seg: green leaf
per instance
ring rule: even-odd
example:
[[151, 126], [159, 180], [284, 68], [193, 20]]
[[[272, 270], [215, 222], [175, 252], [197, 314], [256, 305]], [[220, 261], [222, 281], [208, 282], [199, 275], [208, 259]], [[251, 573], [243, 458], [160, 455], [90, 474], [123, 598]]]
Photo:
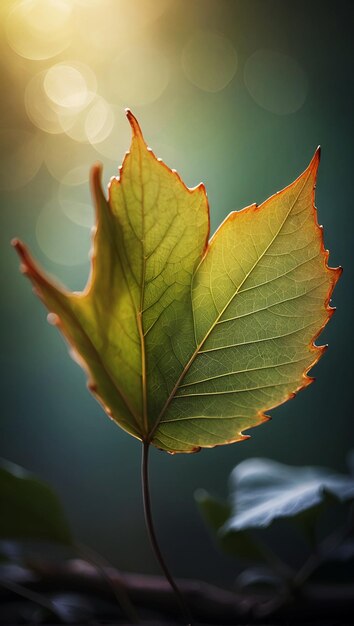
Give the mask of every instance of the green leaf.
[[202, 489], [198, 489], [195, 494], [195, 499], [199, 508], [200, 512], [206, 523], [214, 532], [218, 544], [223, 551], [230, 555], [246, 561], [262, 562], [267, 560], [264, 552], [260, 547], [247, 532], [220, 532], [232, 513], [232, 509], [231, 504], [213, 497]]
[[190, 191], [177, 174], [162, 163], [147, 146], [135, 117], [128, 112], [133, 134], [130, 152], [126, 155], [119, 176], [111, 180], [107, 200], [101, 189], [99, 166], [92, 169], [92, 188], [96, 206], [97, 228], [94, 238], [91, 276], [83, 293], [71, 293], [57, 285], [38, 268], [21, 242], [14, 242], [22, 260], [23, 268], [88, 374], [89, 388], [116, 422], [135, 437], [170, 452], [187, 452], [245, 439], [244, 431], [267, 420], [266, 411], [284, 402], [312, 381], [307, 374], [326, 348], [314, 346], [314, 341], [333, 313], [328, 302], [341, 270], [328, 268], [328, 254], [324, 249], [322, 232], [317, 223], [314, 201], [314, 192], [319, 155], [317, 151], [307, 170], [291, 185], [262, 204], [231, 213], [209, 242], [209, 209], [203, 184]]
[[195, 498], [203, 518], [214, 534], [218, 544], [228, 554], [247, 561], [270, 563], [277, 557], [270, 551], [269, 547], [257, 538], [252, 536], [249, 532], [270, 526], [275, 520], [284, 519], [296, 522], [308, 535], [311, 540], [317, 519], [323, 509], [339, 502], [354, 502], [354, 477], [338, 474], [329, 469], [317, 467], [292, 467], [266, 459], [255, 458], [244, 461], [235, 467], [230, 477], [230, 492], [227, 500], [223, 501], [211, 496], [203, 489], [196, 490]]
[[318, 506], [327, 499], [331, 498], [338, 502], [345, 502], [354, 500], [354, 478], [338, 474], [327, 468], [315, 467], [292, 467], [267, 459], [256, 458], [244, 461], [234, 468], [230, 480], [230, 502], [232, 510], [231, 514], [223, 529], [224, 533], [244, 531], [247, 529], [268, 527], [275, 520], [281, 518], [294, 518]]
[[71, 545], [71, 534], [60, 504], [50, 487], [19, 466], [1, 459], [0, 464], [0, 538], [4, 540], [23, 540], [30, 539], [51, 541], [66, 545]]
[[205, 489], [199, 489], [195, 492], [194, 496], [198, 506], [206, 522], [213, 530], [218, 531], [226, 522], [230, 516], [232, 510], [231, 505], [228, 501], [223, 501], [210, 495]]

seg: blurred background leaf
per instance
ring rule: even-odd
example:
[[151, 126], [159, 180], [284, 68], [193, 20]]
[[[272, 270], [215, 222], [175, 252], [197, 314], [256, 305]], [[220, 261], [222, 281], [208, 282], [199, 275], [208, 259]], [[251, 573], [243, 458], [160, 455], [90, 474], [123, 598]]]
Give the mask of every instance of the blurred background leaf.
[[219, 532], [229, 520], [232, 514], [232, 505], [228, 502], [224, 502], [213, 497], [204, 490], [200, 489], [195, 492], [195, 498], [201, 513], [206, 523], [215, 533], [219, 545], [224, 552], [241, 560], [261, 562], [266, 558], [262, 550], [247, 532], [240, 531], [236, 533], [234, 532]]
[[351, 476], [339, 475], [329, 469], [316, 467], [294, 467], [279, 463], [269, 459], [253, 458], [242, 462], [234, 469], [230, 477], [230, 494], [231, 514], [224, 526], [222, 532], [237, 531], [253, 528], [265, 528], [278, 518], [294, 517], [317, 506], [325, 500], [331, 499], [343, 502], [354, 500], [354, 480]]
[[299, 529], [310, 540], [311, 554], [320, 559], [315, 569], [319, 568], [321, 561], [346, 562], [353, 558], [351, 508], [347, 507], [345, 521], [342, 529], [336, 530], [335, 536], [327, 538], [321, 544], [318, 529], [319, 522], [326, 509], [339, 504], [352, 504], [354, 500], [354, 480], [351, 476], [338, 474], [329, 469], [316, 467], [292, 467], [266, 459], [255, 458], [244, 461], [235, 467], [231, 474], [229, 482], [229, 498], [224, 502], [209, 495], [205, 490], [199, 489], [194, 496], [203, 518], [223, 551], [239, 560], [254, 563], [258, 563], [263, 566], [244, 571], [239, 579], [241, 585], [247, 585], [259, 580], [261, 584], [269, 578], [273, 579], [275, 575], [286, 580], [292, 575], [291, 566], [283, 560], [281, 546], [274, 552], [264, 533], [254, 535], [255, 531], [265, 530], [279, 519], [288, 524], [288, 541], [292, 539], [291, 524], [295, 522]]
[[55, 542], [68, 546], [72, 545], [71, 533], [58, 499], [50, 487], [19, 466], [0, 458], [0, 540], [26, 540], [31, 539]]

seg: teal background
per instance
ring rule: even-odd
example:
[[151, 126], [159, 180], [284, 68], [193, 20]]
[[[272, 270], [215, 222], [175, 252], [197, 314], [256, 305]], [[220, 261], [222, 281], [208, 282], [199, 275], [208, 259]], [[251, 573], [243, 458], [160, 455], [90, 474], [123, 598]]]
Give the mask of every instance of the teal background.
[[[219, 581], [233, 577], [233, 563], [215, 551], [193, 502], [193, 491], [200, 486], [220, 495], [226, 493], [227, 476], [236, 463], [253, 456], [264, 456], [292, 464], [324, 464], [344, 471], [346, 453], [353, 447], [352, 370], [353, 282], [353, 133], [353, 58], [351, 2], [254, 0], [185, 0], [166, 3], [165, 11], [144, 31], [145, 40], [153, 42], [170, 62], [170, 81], [158, 99], [145, 105], [116, 102], [123, 128], [116, 147], [117, 165], [129, 145], [130, 129], [124, 122], [124, 106], [132, 107], [154, 152], [177, 170], [190, 187], [204, 181], [210, 201], [212, 232], [229, 211], [263, 200], [292, 181], [305, 169], [318, 143], [323, 146], [316, 201], [332, 266], [343, 265], [344, 272], [332, 301], [339, 309], [321, 337], [321, 343], [329, 343], [329, 350], [315, 369], [316, 382], [293, 400], [273, 411], [272, 421], [252, 431], [248, 441], [191, 455], [170, 456], [154, 449], [151, 457], [154, 515], [163, 548], [175, 575]], [[46, 257], [35, 238], [36, 223], [42, 207], [49, 199], [55, 203], [57, 184], [44, 164], [30, 183], [16, 190], [1, 190], [1, 292], [2, 374], [1, 455], [33, 471], [53, 485], [63, 503], [76, 537], [99, 551], [122, 569], [158, 572], [144, 529], [139, 480], [140, 445], [112, 423], [87, 391], [83, 372], [70, 358], [58, 331], [46, 323], [46, 312], [18, 270], [18, 260], [9, 243], [13, 235], [22, 238], [47, 270], [73, 289], [83, 289], [88, 275], [89, 262], [73, 266], [58, 265]], [[247, 59], [257, 50], [270, 50], [292, 58], [303, 71], [306, 96], [301, 107], [291, 113], [281, 115], [258, 105], [244, 84]], [[219, 92], [205, 91], [187, 79], [180, 60], [184, 46], [196, 29], [219, 32], [231, 41], [237, 54], [237, 70], [231, 81]], [[0, 127], [32, 129], [23, 105], [23, 89], [14, 79], [14, 73], [36, 72], [36, 62], [42, 70], [43, 61], [26, 61], [9, 50], [2, 57], [2, 93]], [[275, 107], [284, 101], [284, 90], [292, 94], [292, 85], [275, 78], [264, 87], [272, 96]], [[115, 172], [116, 164], [97, 155], [103, 162], [105, 183]], [[77, 245], [58, 229], [57, 240], [65, 254], [66, 246]], [[90, 250], [89, 230], [80, 229], [80, 242]], [[1, 165], [7, 161], [6, 148], [1, 153]], [[4, 34], [1, 46], [7, 47]]]

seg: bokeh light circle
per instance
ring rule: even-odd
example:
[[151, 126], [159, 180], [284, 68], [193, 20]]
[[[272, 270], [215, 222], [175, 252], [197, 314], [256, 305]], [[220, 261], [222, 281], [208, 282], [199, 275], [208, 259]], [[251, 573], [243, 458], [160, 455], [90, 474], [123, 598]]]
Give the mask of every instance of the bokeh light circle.
[[114, 125], [114, 117], [113, 110], [103, 97], [98, 96], [92, 103], [86, 116], [85, 123], [85, 133], [88, 141], [92, 144], [96, 144], [105, 140], [110, 134]]
[[208, 92], [218, 92], [225, 88], [233, 78], [237, 70], [237, 53], [231, 41], [225, 36], [216, 32], [197, 30], [184, 47], [182, 54], [182, 66], [186, 76], [191, 82], [201, 89]]
[[58, 191], [58, 201], [61, 208], [65, 215], [73, 222], [81, 226], [87, 227], [89, 228], [93, 226], [94, 218], [94, 214], [90, 192], [88, 183], [86, 182], [73, 185], [72, 182], [75, 178], [78, 172], [68, 172], [66, 176], [64, 176]]
[[91, 56], [92, 60], [98, 55], [101, 59], [103, 49], [106, 59], [113, 58], [127, 46], [134, 44], [134, 48], [138, 46], [147, 29], [164, 13], [175, 0], [74, 0], [80, 11], [80, 19], [75, 26], [77, 38], [74, 45], [79, 41], [80, 50]]
[[162, 94], [168, 85], [170, 76], [169, 62], [165, 56], [153, 47], [134, 45], [126, 49], [112, 61], [107, 70], [108, 83], [107, 88], [112, 100], [122, 102], [123, 106], [146, 105], [156, 101]]
[[117, 163], [120, 162], [122, 154], [123, 154], [129, 144], [131, 132], [125, 117], [122, 113], [122, 106], [119, 106], [110, 104], [110, 108], [113, 118], [113, 125], [107, 137], [98, 143], [96, 142], [93, 146], [96, 151], [96, 158], [102, 156], [112, 160], [115, 171], [117, 167]]
[[37, 241], [41, 249], [50, 260], [60, 265], [69, 266], [80, 265], [86, 263], [89, 258], [89, 229], [84, 228], [74, 223], [60, 210], [60, 207], [49, 204], [44, 206], [38, 218], [36, 228], [36, 235]]
[[63, 123], [63, 129], [68, 136], [78, 142], [94, 144], [104, 140], [112, 130], [114, 122], [113, 114], [108, 103], [101, 97], [89, 92], [88, 98], [89, 104], [72, 116], [72, 124], [68, 127], [66, 126], [67, 120], [67, 114], [58, 117]]
[[71, 0], [23, 0], [16, 3], [6, 20], [6, 35], [9, 44], [14, 51], [21, 56], [33, 60], [42, 60], [50, 58], [60, 53], [69, 46], [71, 39], [71, 28], [72, 4]]
[[70, 110], [60, 107], [48, 98], [44, 88], [44, 81], [47, 73], [44, 71], [33, 76], [27, 85], [25, 91], [24, 100], [27, 115], [33, 124], [38, 128], [50, 134], [59, 134], [64, 132], [70, 128], [73, 124], [74, 120]]
[[46, 166], [52, 177], [61, 183], [65, 179], [65, 185], [75, 185], [86, 182], [87, 183], [91, 166], [97, 161], [97, 152], [89, 144], [79, 143], [74, 141], [66, 135], [47, 135], [45, 142], [45, 153], [44, 158]]
[[72, 109], [80, 109], [87, 103], [88, 91], [88, 87], [84, 77], [78, 69], [68, 64], [61, 63], [53, 66], [46, 72], [43, 84], [44, 89], [49, 99], [53, 102], [61, 107]]
[[1, 157], [0, 166], [0, 189], [13, 190], [23, 187], [32, 180], [39, 170], [42, 164], [44, 156], [44, 147], [42, 139], [38, 133], [12, 129], [0, 130], [0, 153]]
[[250, 94], [258, 105], [271, 112], [280, 115], [285, 115], [293, 113], [299, 110], [303, 105], [306, 99], [308, 88], [308, 82], [305, 73], [296, 60], [279, 52], [265, 49], [256, 51], [245, 63], [244, 78], [245, 84]]

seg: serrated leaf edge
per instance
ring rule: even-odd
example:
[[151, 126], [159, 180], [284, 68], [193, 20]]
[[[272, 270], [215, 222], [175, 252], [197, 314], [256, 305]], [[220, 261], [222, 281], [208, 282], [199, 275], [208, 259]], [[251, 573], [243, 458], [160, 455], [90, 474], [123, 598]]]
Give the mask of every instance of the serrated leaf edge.
[[[327, 349], [328, 345], [317, 346], [315, 342], [333, 315], [336, 309], [330, 305], [331, 296], [343, 270], [341, 266], [333, 268], [328, 265], [329, 251], [325, 248], [323, 228], [318, 222], [318, 212], [315, 203], [315, 193], [318, 167], [320, 160], [321, 149], [318, 147], [308, 167], [291, 183], [271, 196], [259, 205], [255, 203], [238, 211], [233, 211], [224, 219], [211, 238], [199, 265], [202, 263], [210, 248], [214, 243], [221, 230], [229, 220], [237, 219], [237, 215], [244, 212], [254, 212], [262, 209], [277, 195], [285, 192], [296, 184], [308, 171], [309, 175], [315, 170], [315, 181], [312, 189], [311, 204], [315, 227], [317, 231], [320, 243], [320, 253], [325, 271], [333, 276], [327, 294], [324, 304], [324, 308], [328, 315], [319, 329], [311, 339], [307, 346], [308, 350], [316, 355], [313, 361], [304, 371], [302, 375], [302, 381], [294, 391], [285, 395], [282, 400], [267, 408], [270, 411], [295, 397], [299, 392], [307, 387], [315, 381], [315, 377], [309, 376], [309, 372], [316, 364]], [[252, 436], [244, 435], [242, 431], [236, 436], [220, 444], [213, 444], [200, 446], [187, 450], [181, 450], [170, 452], [172, 454], [199, 452], [203, 448], [212, 448], [247, 440]], [[199, 351], [200, 345], [193, 354], [185, 369], [176, 384], [167, 404], [167, 402], [161, 412], [159, 421], [154, 429], [153, 434], [157, 430], [165, 411], [172, 400], [185, 374]], [[265, 413], [261, 408], [257, 413], [258, 420], [251, 429], [271, 420], [271, 416]]]

